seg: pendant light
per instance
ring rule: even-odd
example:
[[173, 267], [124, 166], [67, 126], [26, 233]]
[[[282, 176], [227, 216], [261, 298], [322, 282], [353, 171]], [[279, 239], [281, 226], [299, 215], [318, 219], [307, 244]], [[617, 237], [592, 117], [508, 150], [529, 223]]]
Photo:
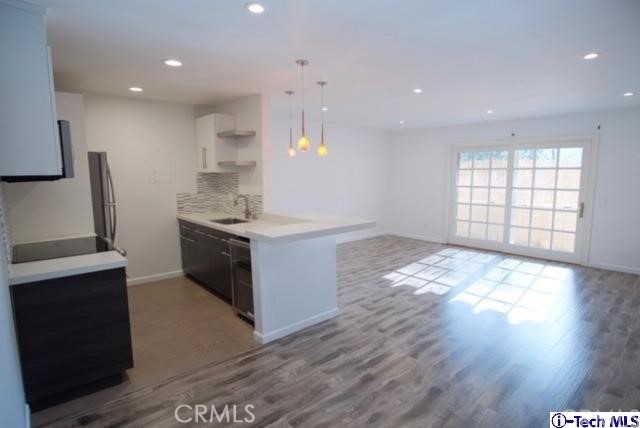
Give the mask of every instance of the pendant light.
[[326, 108], [324, 101], [324, 87], [328, 83], [325, 81], [319, 81], [316, 83], [320, 86], [321, 92], [321, 141], [317, 151], [318, 156], [322, 157], [326, 157], [328, 154], [328, 149], [325, 144], [324, 137], [324, 119]]
[[293, 140], [292, 117], [292, 96], [294, 93], [294, 91], [289, 90], [284, 92], [289, 96], [289, 123], [290, 127], [289, 134], [289, 147], [287, 153], [288, 157], [292, 158], [296, 156], [296, 152], [293, 146]]
[[305, 130], [305, 122], [304, 99], [304, 67], [310, 63], [304, 59], [298, 59], [295, 63], [301, 67], [301, 99], [302, 103], [301, 118], [301, 136], [299, 140], [297, 145], [299, 151], [304, 152], [308, 151], [310, 147], [310, 140], [307, 138]]

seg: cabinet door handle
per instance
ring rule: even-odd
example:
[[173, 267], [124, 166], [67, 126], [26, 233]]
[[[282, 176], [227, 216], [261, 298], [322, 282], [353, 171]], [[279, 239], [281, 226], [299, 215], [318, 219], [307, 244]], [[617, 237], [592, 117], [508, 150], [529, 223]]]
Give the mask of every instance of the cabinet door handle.
[[226, 252], [222, 251], [224, 252], [221, 252], [221, 255], [228, 257], [232, 256], [229, 254], [231, 253]]
[[204, 147], [202, 149], [202, 167], [203, 169], [207, 169], [207, 149], [208, 148]]
[[213, 239], [217, 240], [221, 240], [220, 239], [219, 237], [208, 234], [205, 234], [205, 236], [206, 236]]
[[196, 241], [194, 240], [181, 235], [180, 238], [192, 243], [193, 243]]

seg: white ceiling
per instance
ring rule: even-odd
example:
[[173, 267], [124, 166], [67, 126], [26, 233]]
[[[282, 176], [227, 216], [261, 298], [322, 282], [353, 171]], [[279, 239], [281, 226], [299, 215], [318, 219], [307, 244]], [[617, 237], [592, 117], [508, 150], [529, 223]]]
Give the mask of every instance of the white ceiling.
[[[293, 61], [300, 56], [309, 59], [307, 97], [311, 107], [319, 105], [316, 80], [328, 80], [326, 95], [330, 119], [386, 129], [400, 129], [399, 120], [404, 119], [406, 128], [474, 122], [635, 105], [640, 105], [640, 0], [261, 0], [268, 10], [260, 16], [247, 13], [244, 0], [38, 0], [48, 7], [49, 42], [53, 50], [56, 84], [59, 89], [133, 96], [126, 88], [137, 84], [145, 89], [138, 97], [194, 104], [214, 104], [245, 94], [261, 93], [280, 94], [287, 89], [299, 90], [299, 72]], [[177, 58], [185, 62], [183, 68], [171, 69], [162, 64], [165, 58]], [[590, 62], [582, 59], [583, 54], [598, 51], [601, 57]], [[417, 85], [425, 91], [419, 96], [411, 92]], [[625, 91], [636, 91], [635, 97], [621, 97]], [[496, 111], [489, 117], [486, 109]]]

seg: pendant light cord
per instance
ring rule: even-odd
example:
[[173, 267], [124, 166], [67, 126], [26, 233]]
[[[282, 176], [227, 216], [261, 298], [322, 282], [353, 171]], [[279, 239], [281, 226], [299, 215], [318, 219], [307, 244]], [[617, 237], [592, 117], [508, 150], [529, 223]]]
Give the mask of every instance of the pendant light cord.
[[305, 128], [305, 113], [304, 108], [305, 104], [304, 95], [304, 63], [302, 63], [301, 66], [301, 89], [302, 111], [302, 135], [304, 136], [306, 135]]

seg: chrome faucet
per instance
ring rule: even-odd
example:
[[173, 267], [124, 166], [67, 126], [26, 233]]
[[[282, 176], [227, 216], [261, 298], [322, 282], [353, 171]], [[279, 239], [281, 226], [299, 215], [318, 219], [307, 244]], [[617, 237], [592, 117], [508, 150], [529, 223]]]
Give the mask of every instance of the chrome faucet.
[[248, 196], [243, 194], [239, 194], [235, 196], [234, 203], [233, 202], [234, 207], [237, 206], [240, 198], [243, 198], [245, 203], [245, 211], [244, 213], [245, 219], [249, 220], [249, 219], [253, 218], [253, 215], [250, 209], [249, 203]]

